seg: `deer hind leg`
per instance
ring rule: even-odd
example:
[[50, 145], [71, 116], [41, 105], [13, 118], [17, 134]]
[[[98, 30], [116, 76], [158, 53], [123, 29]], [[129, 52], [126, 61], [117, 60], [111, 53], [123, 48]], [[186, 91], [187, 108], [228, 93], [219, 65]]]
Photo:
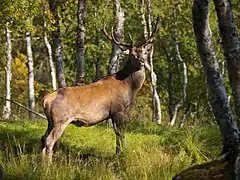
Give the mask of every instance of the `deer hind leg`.
[[[55, 124], [52, 126], [52, 130], [51, 128], [48, 133], [46, 132], [45, 142], [43, 150], [42, 151], [44, 164], [45, 163], [49, 164], [53, 162], [52, 161], [53, 149], [54, 145], [59, 138], [62, 134], [65, 129], [69, 123], [67, 122], [66, 122], [62, 124], [61, 123]], [[46, 160], [47, 162], [44, 161]]]
[[44, 135], [43, 135], [41, 139], [42, 145], [42, 162], [44, 162], [46, 158], [46, 139], [50, 132], [52, 131], [53, 127], [51, 122], [49, 120], [48, 123], [48, 127]]
[[122, 112], [120, 113], [118, 113], [112, 117], [112, 122], [114, 131], [116, 135], [116, 154], [119, 154], [121, 151], [124, 144], [124, 138], [125, 140], [124, 133], [124, 125], [125, 127], [124, 123], [124, 119], [128, 117]]

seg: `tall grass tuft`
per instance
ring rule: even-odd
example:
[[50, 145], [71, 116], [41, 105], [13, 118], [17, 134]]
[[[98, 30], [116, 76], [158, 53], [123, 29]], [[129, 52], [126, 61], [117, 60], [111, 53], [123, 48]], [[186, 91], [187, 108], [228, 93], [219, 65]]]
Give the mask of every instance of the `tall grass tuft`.
[[150, 122], [137, 119], [129, 123], [126, 130], [126, 143], [122, 154], [115, 156], [115, 135], [110, 125], [103, 124], [87, 128], [79, 128], [70, 125], [64, 133], [57, 144], [54, 155], [54, 163], [47, 168], [43, 168], [40, 159], [41, 146], [40, 139], [46, 129], [46, 122], [39, 121], [35, 122], [24, 121], [16, 122], [0, 122], [0, 163], [3, 168], [5, 180], [27, 180], [57, 180], [76, 180], [80, 179], [103, 180], [125, 180], [138, 179], [142, 180], [149, 179], [157, 179], [168, 180], [185, 168], [195, 164], [210, 160], [217, 156], [221, 148], [221, 141], [218, 129], [215, 125], [210, 125], [203, 127], [199, 125], [194, 127], [179, 128], [160, 126], [154, 124]]

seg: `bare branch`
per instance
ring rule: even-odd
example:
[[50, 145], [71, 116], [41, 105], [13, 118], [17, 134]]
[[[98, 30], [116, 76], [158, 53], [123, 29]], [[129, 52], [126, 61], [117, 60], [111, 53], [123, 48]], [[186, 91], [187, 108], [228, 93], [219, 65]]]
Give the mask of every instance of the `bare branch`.
[[13, 100], [7, 99], [1, 96], [0, 97], [0, 98], [6, 101], [10, 101], [12, 103], [17, 105], [30, 112], [35, 114], [44, 119], [47, 119], [45, 115], [44, 117], [44, 115], [32, 110], [29, 108]]

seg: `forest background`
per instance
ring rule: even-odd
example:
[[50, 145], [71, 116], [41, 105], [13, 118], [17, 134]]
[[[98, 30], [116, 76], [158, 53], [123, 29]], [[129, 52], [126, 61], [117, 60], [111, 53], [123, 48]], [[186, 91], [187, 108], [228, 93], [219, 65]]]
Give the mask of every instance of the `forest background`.
[[[161, 134], [164, 130], [166, 139], [162, 140], [156, 138], [151, 140], [151, 144], [157, 140], [163, 144], [169, 144], [169, 140], [175, 143], [186, 136], [182, 143], [186, 145], [192, 159], [182, 159], [186, 151], [180, 151], [179, 155], [173, 161], [181, 160], [184, 166], [173, 167], [173, 171], [161, 171], [159, 175], [150, 174], [145, 177], [159, 177], [165, 173], [166, 179], [188, 166], [194, 161], [201, 162], [213, 158], [210, 152], [220, 152], [214, 148], [216, 144], [206, 154], [205, 146], [196, 150], [194, 146], [189, 147], [193, 141], [192, 136], [196, 130], [190, 129], [194, 126], [201, 130], [205, 137], [210, 136], [208, 132], [217, 132], [207, 125], [215, 125], [210, 103], [201, 61], [197, 51], [192, 20], [192, 2], [183, 0], [175, 1], [163, 1], [151, 0], [151, 19], [153, 23], [158, 15], [160, 19], [160, 27], [155, 37], [155, 45], [153, 59], [153, 67], [157, 77], [156, 87], [161, 103], [162, 124], [167, 125], [170, 121], [174, 111], [177, 107], [177, 125], [183, 125], [184, 118], [188, 131], [177, 131], [152, 125], [152, 99], [150, 73], [137, 97], [137, 102], [132, 114], [135, 120], [146, 123], [142, 130], [156, 134]], [[27, 107], [29, 106], [29, 58], [27, 37], [31, 37], [31, 41], [34, 81], [34, 100], [36, 104], [34, 110], [43, 114], [41, 106], [41, 99], [49, 92], [53, 90], [49, 61], [49, 55], [45, 40], [46, 36], [51, 43], [51, 32], [56, 29], [51, 25], [55, 21], [50, 11], [48, 2], [39, 0], [37, 1], [31, 0], [15, 1], [5, 0], [1, 2], [0, 13], [0, 82], [0, 96], [4, 97], [6, 93], [5, 88], [5, 73], [8, 56], [7, 30], [11, 35], [11, 55], [13, 59], [11, 65], [11, 99], [22, 104]], [[112, 45], [103, 34], [102, 29], [105, 21], [109, 32], [115, 23], [114, 1], [92, 1], [88, 0], [86, 6], [86, 16], [84, 44], [85, 74], [84, 80], [86, 84], [90, 83], [108, 74]], [[76, 80], [76, 54], [77, 38], [77, 10], [78, 0], [66, 1], [57, 1], [58, 12], [60, 19], [60, 24], [62, 43], [64, 70], [67, 86], [74, 85]], [[143, 1], [119, 1], [125, 14], [125, 22], [124, 26], [125, 42], [131, 42], [128, 36], [129, 32], [135, 42], [143, 39], [144, 33], [142, 21], [142, 14], [147, 12], [147, 8]], [[216, 54], [229, 96], [230, 102], [234, 108], [229, 82], [226, 63], [221, 44], [216, 14], [213, 3], [210, 6], [210, 23]], [[10, 118], [18, 120], [26, 119], [28, 112], [12, 103]], [[239, 1], [233, 0], [232, 5], [236, 25], [238, 30], [240, 25]], [[33, 122], [32, 127], [23, 123], [23, 126], [29, 128], [26, 132], [31, 128], [40, 130], [34, 137], [40, 137], [43, 130]], [[19, 138], [14, 148], [21, 151], [27, 151]], [[9, 139], [8, 134], [10, 129], [17, 129], [11, 125], [6, 129], [2, 129], [4, 139]], [[5, 100], [0, 100], [0, 112], [4, 111]], [[120, 55], [118, 69], [124, 64], [124, 58]], [[177, 139], [171, 140], [169, 133], [175, 133]], [[138, 131], [137, 126], [131, 124], [129, 128]], [[31, 139], [23, 143], [30, 146], [33, 141]], [[173, 146], [174, 151], [182, 148]], [[11, 169], [9, 165], [5, 163], [4, 167]], [[19, 174], [24, 174], [24, 168], [22, 168]], [[25, 161], [21, 161], [21, 165], [24, 165]], [[40, 149], [34, 146], [33, 150]], [[126, 164], [132, 164], [128, 160]], [[99, 176], [97, 170], [95, 176]], [[220, 140], [213, 135], [214, 139]], [[90, 147], [95, 145], [90, 143]], [[22, 152], [17, 152], [20, 156]], [[30, 133], [26, 136], [31, 137]], [[11, 145], [7, 142], [6, 146]]]
[[[155, 46], [153, 59], [154, 65], [154, 70], [157, 76], [157, 91], [160, 97], [163, 120], [168, 124], [169, 118], [169, 108], [173, 108], [182, 98], [183, 94], [184, 74], [181, 61], [180, 61], [175, 47], [176, 43], [174, 33], [176, 20], [178, 33], [177, 41], [181, 58], [186, 63], [187, 69], [187, 84], [186, 99], [181, 107], [178, 119], [181, 119], [186, 109], [189, 109], [186, 114], [191, 115], [191, 120], [206, 121], [212, 122], [212, 115], [205, 83], [205, 79], [196, 46], [193, 29], [192, 20], [192, 2], [186, 1], [155, 1], [151, 1], [152, 13], [152, 22], [159, 16], [160, 18], [160, 26], [159, 30], [155, 36]], [[26, 36], [26, 32], [31, 32], [31, 37], [32, 56], [34, 64], [34, 81], [36, 108], [37, 111], [42, 112], [41, 105], [41, 100], [47, 92], [52, 91], [51, 76], [50, 71], [48, 51], [44, 42], [44, 31], [51, 42], [51, 31], [55, 27], [51, 26], [52, 16], [50, 12], [48, 3], [44, 1], [26, 1], [3, 1], [1, 8], [1, 19], [0, 24], [1, 28], [0, 51], [1, 56], [0, 63], [0, 96], [4, 97], [5, 89], [5, 85], [6, 49], [6, 39], [5, 28], [7, 21], [11, 32], [12, 44], [12, 66], [11, 99], [12, 99], [28, 107], [28, 72]], [[85, 42], [84, 46], [85, 50], [85, 82], [88, 83], [92, 82], [107, 74], [111, 52], [111, 43], [107, 40], [102, 31], [104, 22], [106, 22], [108, 30], [115, 24], [114, 5], [113, 1], [88, 1], [86, 7]], [[58, 1], [58, 7], [59, 11], [63, 51], [64, 72], [67, 84], [69, 86], [74, 84], [76, 76], [76, 57], [77, 1]], [[125, 23], [124, 28], [125, 38], [124, 42], [129, 42], [129, 32], [135, 41], [142, 40], [144, 32], [142, 22], [140, 2], [136, 1], [124, 1], [120, 3], [125, 14]], [[216, 49], [216, 54], [219, 61], [221, 72], [224, 78], [227, 90], [229, 90], [227, 70], [221, 47], [219, 33], [216, 16], [213, 5], [211, 5], [210, 16], [210, 23], [212, 31], [213, 39]], [[137, 111], [136, 115], [150, 119], [152, 115], [151, 111], [152, 103], [150, 83], [149, 77], [143, 88], [138, 96]], [[233, 1], [233, 9], [237, 28], [239, 25], [239, 16], [238, 9], [240, 5], [237, 1]], [[25, 110], [17, 107], [11, 112], [19, 117], [27, 115]], [[0, 103], [1, 113], [5, 102], [1, 99]], [[174, 18], [173, 12], [177, 11], [177, 19]], [[44, 25], [44, 18], [47, 25], [45, 30]]]

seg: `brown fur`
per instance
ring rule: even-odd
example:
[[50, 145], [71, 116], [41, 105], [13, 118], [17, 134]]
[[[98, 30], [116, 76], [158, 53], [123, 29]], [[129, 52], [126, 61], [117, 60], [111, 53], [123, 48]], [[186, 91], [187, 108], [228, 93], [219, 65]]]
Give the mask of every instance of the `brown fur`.
[[42, 144], [43, 148], [42, 153], [43, 160], [47, 158], [48, 162], [52, 162], [52, 150], [55, 143], [61, 135], [66, 127], [71, 123], [77, 126], [90, 126], [111, 118], [116, 136], [116, 153], [119, 153], [123, 144], [124, 134], [124, 120], [128, 118], [128, 114], [132, 107], [135, 100], [135, 96], [142, 86], [145, 79], [145, 72], [144, 65], [147, 61], [149, 53], [152, 47], [152, 41], [139, 47], [133, 47], [130, 52], [129, 58], [124, 68], [119, 71], [115, 74], [106, 77], [94, 83], [87, 85], [62, 88], [47, 95], [43, 98], [43, 108], [48, 120], [48, 128], [42, 139]]

